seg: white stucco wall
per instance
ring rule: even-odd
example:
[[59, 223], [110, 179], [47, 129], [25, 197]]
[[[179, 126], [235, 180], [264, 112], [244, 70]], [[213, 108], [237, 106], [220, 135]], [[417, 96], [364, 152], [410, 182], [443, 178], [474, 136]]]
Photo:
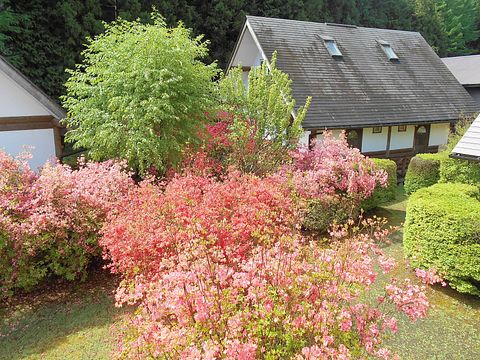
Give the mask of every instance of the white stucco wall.
[[232, 61], [232, 66], [236, 66], [240, 65], [245, 66], [256, 66], [260, 65], [263, 58], [260, 50], [257, 46], [249, 29], [247, 28], [244, 33], [237, 51]]
[[436, 146], [446, 144], [448, 140], [448, 137], [450, 128], [450, 124], [448, 123], [441, 123], [439, 124], [432, 124], [430, 128], [429, 144], [427, 145], [432, 146]]
[[382, 133], [373, 133], [373, 128], [364, 128], [362, 138], [362, 147], [361, 152], [368, 152], [385, 151], [386, 149], [388, 133], [388, 127], [382, 127]]
[[0, 132], [0, 149], [8, 153], [13, 156], [15, 156], [24, 151], [24, 146], [31, 146], [34, 148], [30, 150], [32, 157], [29, 162], [31, 168], [35, 170], [47, 162], [55, 157], [55, 152], [54, 129], [36, 129], [34, 130], [5, 131]]
[[398, 132], [398, 126], [392, 126], [391, 132], [390, 149], [391, 150], [405, 149], [412, 148], [413, 146], [415, 127], [414, 125], [407, 125], [406, 132]]
[[34, 116], [50, 115], [46, 108], [24, 89], [9, 77], [3, 73], [0, 72], [0, 117]]

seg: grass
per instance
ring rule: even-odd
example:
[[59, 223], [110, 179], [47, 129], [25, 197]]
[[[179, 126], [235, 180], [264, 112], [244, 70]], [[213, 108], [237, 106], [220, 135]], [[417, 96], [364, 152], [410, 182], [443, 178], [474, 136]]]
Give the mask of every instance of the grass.
[[[402, 317], [399, 322], [399, 332], [387, 340], [385, 344], [388, 348], [400, 355], [402, 359], [429, 359], [444, 360], [458, 359], [475, 360], [480, 358], [480, 299], [475, 297], [461, 294], [448, 287], [434, 286], [428, 288], [428, 295], [431, 305], [428, 317], [415, 323], [410, 322], [406, 317]], [[404, 259], [402, 243], [402, 228], [392, 236], [392, 243], [385, 247], [385, 251], [391, 256], [395, 257], [400, 266], [393, 274], [399, 279], [410, 278], [416, 281], [412, 270]], [[398, 188], [397, 200], [376, 210], [376, 214], [388, 218], [390, 224], [400, 226], [404, 221], [407, 198], [402, 188]], [[382, 285], [380, 280], [379, 287]]]
[[21, 359], [108, 359], [113, 348], [115, 335], [111, 325], [121, 319], [125, 311], [114, 307], [114, 300], [112, 292], [116, 288], [117, 280], [106, 272], [99, 270], [93, 273], [85, 283], [62, 283], [49, 286], [33, 293], [14, 297], [7, 305], [0, 309], [0, 359], [16, 360]]
[[[0, 309], [0, 359], [16, 360], [23, 359], [108, 359], [114, 344], [112, 340], [116, 337], [112, 332], [112, 325], [119, 321], [126, 312], [114, 307], [112, 292], [118, 281], [106, 273], [98, 270], [83, 284], [69, 283], [57, 284], [34, 293], [12, 298], [7, 305]], [[432, 305], [429, 318], [412, 323], [405, 317], [399, 318], [399, 332], [394, 336], [387, 339], [385, 345], [405, 359], [446, 359], [460, 359], [475, 360], [480, 358], [480, 299], [459, 294], [451, 289], [436, 286], [429, 288], [428, 295]], [[394, 275], [400, 279], [407, 277], [417, 281], [404, 259], [402, 244], [402, 228], [392, 236], [392, 243], [385, 247], [386, 252], [397, 259], [399, 266]], [[376, 210], [377, 215], [387, 217], [392, 225], [400, 226], [405, 218], [406, 197], [402, 188], [398, 188], [397, 200]], [[374, 296], [380, 292], [386, 279], [381, 279], [370, 295]]]

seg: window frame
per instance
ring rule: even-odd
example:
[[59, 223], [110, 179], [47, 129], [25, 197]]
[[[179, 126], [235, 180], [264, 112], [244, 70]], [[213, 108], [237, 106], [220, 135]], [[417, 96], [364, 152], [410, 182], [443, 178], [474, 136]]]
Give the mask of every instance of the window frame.
[[407, 125], [398, 125], [397, 130], [397, 132], [406, 132], [407, 128]]
[[372, 128], [372, 133], [375, 134], [379, 134], [383, 132], [383, 127], [381, 126], [376, 126]]
[[397, 54], [394, 50], [390, 43], [387, 42], [382, 40], [378, 40], [378, 42], [382, 50], [385, 54], [387, 56], [388, 60], [394, 62], [399, 61], [399, 58]]
[[[321, 36], [322, 39], [325, 47], [331, 56], [331, 57], [336, 58], [343, 58], [343, 54], [340, 48], [335, 40], [331, 37], [325, 36]], [[329, 46], [330, 43], [333, 47], [333, 52], [332, 50]]]

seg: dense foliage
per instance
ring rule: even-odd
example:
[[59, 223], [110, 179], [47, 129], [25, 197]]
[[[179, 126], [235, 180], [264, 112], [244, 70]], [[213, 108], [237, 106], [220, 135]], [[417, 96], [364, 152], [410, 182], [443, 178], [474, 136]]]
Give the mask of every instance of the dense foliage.
[[436, 154], [418, 154], [414, 157], [411, 160], [408, 167], [404, 182], [404, 187], [407, 194], [411, 194], [421, 188], [427, 187], [437, 183], [440, 178], [440, 164], [441, 160], [447, 157], [447, 153], [438, 153]]
[[404, 231], [404, 247], [414, 266], [426, 269], [435, 269], [454, 288], [459, 291], [476, 295], [480, 295], [480, 259], [478, 255], [480, 251], [480, 211], [479, 190], [475, 186], [463, 184], [437, 184], [430, 187], [421, 189], [414, 193], [408, 201], [406, 221]]
[[124, 164], [110, 161], [102, 163], [81, 163], [78, 170], [73, 170], [67, 166], [58, 164], [46, 164], [38, 174], [30, 170], [26, 161], [12, 158], [0, 151], [0, 295], [9, 294], [14, 289], [29, 289], [48, 276], [53, 274], [71, 280], [86, 276], [86, 268], [93, 256], [99, 256], [101, 252], [97, 242], [98, 234], [107, 214], [116, 204], [133, 184], [129, 174], [124, 169]]
[[441, 161], [439, 174], [440, 176], [439, 182], [446, 183], [460, 183], [469, 184], [473, 185], [480, 186], [480, 164], [472, 161], [444, 157]]
[[[168, 24], [173, 27], [179, 20], [184, 20], [187, 27], [193, 28], [212, 42], [210, 59], [218, 59], [223, 69], [243, 24], [245, 14], [324, 22], [334, 22], [376, 27], [419, 31], [441, 56], [450, 55], [459, 55], [478, 52], [479, 47], [478, 32], [480, 26], [478, 0], [302, 0], [237, 1], [143, 0], [86, 0], [0, 0], [0, 39], [7, 37], [2, 53], [15, 63], [26, 75], [50, 94], [57, 96], [64, 93], [63, 84], [67, 78], [64, 69], [72, 67], [81, 61], [80, 53], [87, 35], [93, 36], [103, 31], [102, 21], [109, 22], [119, 17], [129, 20], [139, 18], [146, 23], [153, 6], [165, 16]], [[1, 26], [5, 8], [11, 10], [8, 16], [20, 21], [19, 26]]]
[[161, 187], [148, 182], [131, 191], [106, 224], [101, 242], [107, 249], [106, 256], [112, 260], [112, 270], [123, 274], [124, 279], [117, 291], [117, 303], [138, 304], [138, 310], [125, 325], [118, 356], [128, 358], [220, 359], [291, 358], [305, 359], [358, 357], [370, 354], [383, 358], [390, 358], [390, 352], [380, 346], [383, 334], [397, 331], [397, 320], [382, 310], [393, 305], [413, 320], [426, 315], [428, 303], [421, 287], [394, 280], [385, 287], [385, 294], [370, 304], [362, 303], [359, 297], [375, 283], [377, 263], [385, 273], [395, 266], [394, 260], [384, 256], [376, 241], [384, 241], [388, 233], [382, 222], [367, 220], [331, 228], [331, 246], [327, 247], [303, 237], [299, 230], [304, 202], [293, 195], [298, 192], [287, 174], [281, 173], [261, 178], [254, 175], [229, 172], [222, 179], [185, 172]]
[[152, 167], [161, 170], [178, 160], [184, 146], [196, 141], [196, 135], [206, 120], [204, 115], [211, 107], [214, 88], [212, 80], [217, 74], [216, 64], [206, 65], [200, 60], [208, 53], [206, 45], [200, 37], [192, 38], [191, 31], [180, 25], [174, 28], [167, 28], [162, 18], [153, 14], [153, 25], [145, 25], [138, 22], [118, 21], [108, 25], [105, 33], [89, 41], [83, 55], [85, 59], [75, 70], [69, 71], [71, 76], [66, 83], [67, 95], [63, 97], [63, 104], [69, 113], [64, 125], [71, 129], [66, 133], [66, 141], [74, 143], [75, 148], [88, 148], [88, 156], [94, 160], [102, 160], [116, 158], [126, 159], [131, 167], [142, 173]]
[[393, 160], [372, 158], [372, 160], [376, 170], [383, 170], [387, 173], [388, 177], [388, 183], [383, 187], [378, 183], [376, 187], [371, 196], [364, 200], [361, 204], [363, 210], [368, 211], [380, 205], [388, 202], [394, 200], [396, 196], [397, 180], [397, 165]]

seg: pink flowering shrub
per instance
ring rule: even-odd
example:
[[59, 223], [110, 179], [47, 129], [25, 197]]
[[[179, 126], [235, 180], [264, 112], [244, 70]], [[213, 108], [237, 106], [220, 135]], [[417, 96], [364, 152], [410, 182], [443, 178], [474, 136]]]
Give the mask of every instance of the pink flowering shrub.
[[361, 154], [359, 150], [349, 146], [343, 133], [336, 139], [332, 137], [331, 133], [325, 132], [323, 140], [314, 142], [312, 149], [301, 149], [293, 154], [294, 160], [291, 165], [287, 166], [283, 171], [289, 173], [298, 196], [306, 201], [306, 209], [304, 221], [304, 226], [308, 229], [322, 232], [326, 230], [331, 223], [344, 221], [350, 217], [355, 217], [359, 212], [361, 202], [371, 196], [376, 186], [386, 186], [388, 175], [384, 170], [376, 170], [373, 161]]
[[1, 210], [0, 223], [0, 287], [3, 293], [15, 288], [30, 288], [48, 275], [54, 274], [70, 280], [85, 276], [87, 266], [91, 258], [101, 254], [97, 241], [98, 234], [107, 214], [134, 184], [123, 163], [112, 161], [100, 163], [90, 163], [80, 162], [78, 170], [73, 170], [66, 165], [47, 163], [38, 174], [31, 171], [26, 163], [12, 158], [0, 151], [0, 206]]
[[393, 282], [386, 287], [385, 294], [373, 303], [362, 303], [361, 298], [377, 279], [376, 266], [387, 274], [395, 265], [393, 259], [387, 258], [378, 245], [389, 233], [381, 220], [361, 220], [331, 227], [329, 248], [306, 237], [300, 232], [301, 214], [296, 198], [292, 196], [290, 179], [279, 174], [262, 178], [231, 171], [219, 181], [212, 177], [189, 173], [175, 176], [170, 182], [160, 185], [147, 182], [132, 190], [110, 215], [105, 225], [100, 243], [105, 249], [105, 256], [111, 259], [112, 270], [123, 274], [124, 278], [116, 293], [117, 304], [135, 304], [139, 308], [126, 323], [117, 353], [122, 358], [222, 359], [288, 358], [303, 359], [340, 359], [359, 358], [368, 354], [386, 359], [394, 356], [381, 346], [383, 334], [397, 331], [397, 322], [387, 309], [403, 312], [413, 320], [425, 316], [428, 306], [423, 289], [409, 283]]

